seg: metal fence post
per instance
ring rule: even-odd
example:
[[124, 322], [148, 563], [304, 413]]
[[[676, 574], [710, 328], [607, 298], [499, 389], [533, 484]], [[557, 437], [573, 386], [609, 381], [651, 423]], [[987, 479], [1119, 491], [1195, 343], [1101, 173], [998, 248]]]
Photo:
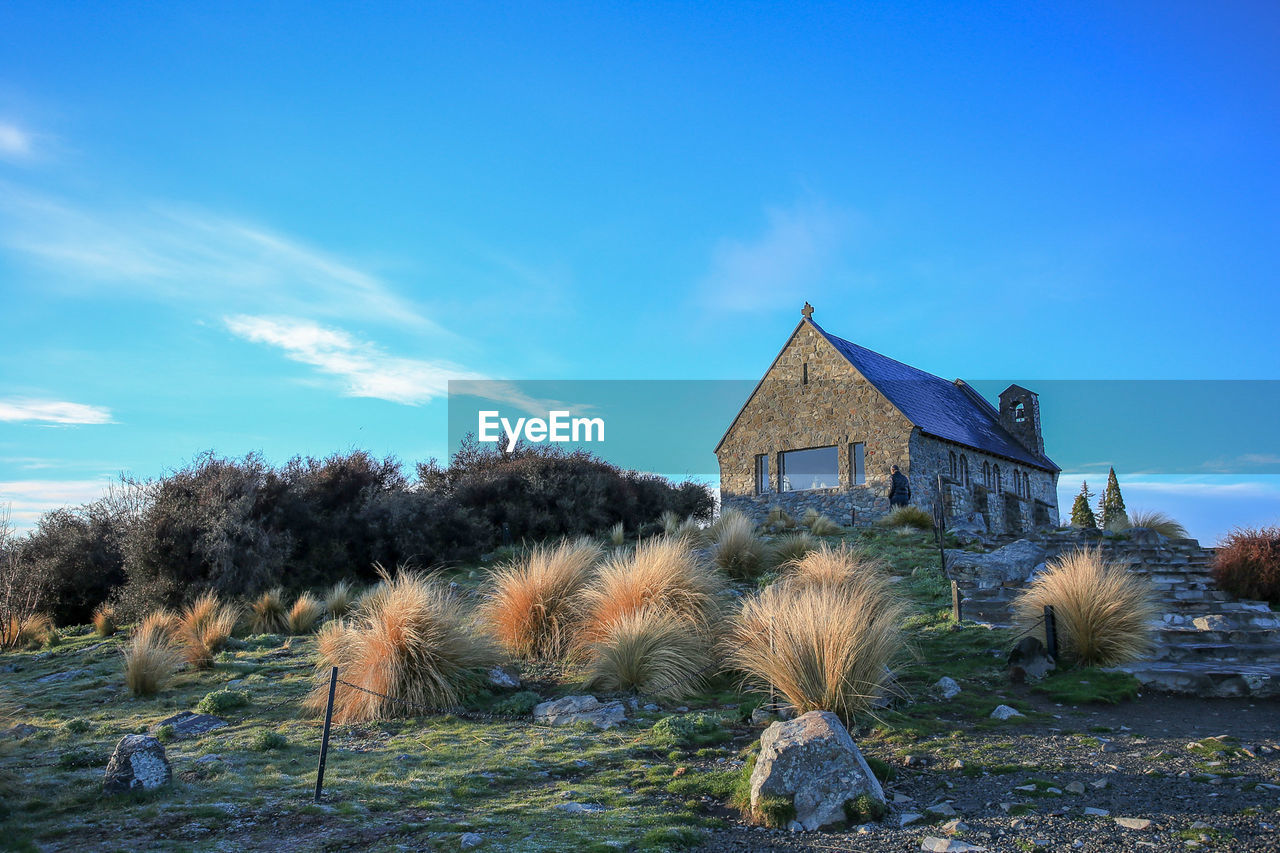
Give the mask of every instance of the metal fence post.
[[1052, 605], [1046, 605], [1044, 608], [1044, 620], [1046, 640], [1046, 646], [1049, 653], [1056, 662], [1058, 655], [1058, 639], [1055, 613]]
[[319, 804], [322, 794], [323, 780], [330, 736], [333, 708], [337, 682], [338, 668], [334, 665], [331, 669], [331, 675], [323, 729], [321, 749], [319, 758], [314, 796], [314, 802]]

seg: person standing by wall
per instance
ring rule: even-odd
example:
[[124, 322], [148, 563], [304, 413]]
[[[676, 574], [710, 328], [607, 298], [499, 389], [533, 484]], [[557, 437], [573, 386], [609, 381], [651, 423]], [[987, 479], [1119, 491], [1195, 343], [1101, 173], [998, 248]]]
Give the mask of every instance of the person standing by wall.
[[899, 466], [895, 464], [892, 468], [892, 473], [888, 498], [891, 506], [895, 507], [904, 506], [909, 503], [911, 495], [909, 482], [907, 477], [901, 473]]

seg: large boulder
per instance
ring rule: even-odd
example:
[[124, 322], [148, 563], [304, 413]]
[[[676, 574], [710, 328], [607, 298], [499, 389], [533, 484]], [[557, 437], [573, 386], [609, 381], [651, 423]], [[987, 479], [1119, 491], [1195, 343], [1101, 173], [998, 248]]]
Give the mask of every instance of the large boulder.
[[952, 534], [961, 545], [966, 545], [976, 541], [980, 542], [985, 541], [989, 533], [985, 517], [982, 513], [973, 512], [954, 520], [947, 529], [948, 533]]
[[172, 772], [163, 745], [155, 737], [133, 734], [122, 738], [117, 745], [108, 763], [103, 784], [104, 794], [114, 794], [136, 789], [152, 790], [168, 784], [172, 781]]
[[571, 725], [581, 723], [586, 723], [601, 729], [609, 729], [626, 721], [625, 708], [621, 702], [601, 703], [593, 696], [570, 696], [557, 700], [544, 702], [535, 706], [533, 713], [535, 722], [552, 725]]
[[1037, 566], [1045, 561], [1047, 553], [1043, 546], [1026, 539], [1022, 539], [988, 553], [979, 553], [956, 549], [947, 549], [944, 554], [947, 573], [953, 579], [963, 583], [967, 582], [981, 588], [1020, 585], [1029, 578]]
[[750, 797], [753, 810], [759, 810], [764, 797], [790, 798], [794, 805], [795, 821], [808, 831], [847, 821], [846, 804], [852, 804], [865, 795], [871, 798], [881, 810], [885, 802], [883, 789], [838, 717], [829, 711], [811, 711], [789, 721], [772, 723], [762, 735], [760, 753], [750, 780]]

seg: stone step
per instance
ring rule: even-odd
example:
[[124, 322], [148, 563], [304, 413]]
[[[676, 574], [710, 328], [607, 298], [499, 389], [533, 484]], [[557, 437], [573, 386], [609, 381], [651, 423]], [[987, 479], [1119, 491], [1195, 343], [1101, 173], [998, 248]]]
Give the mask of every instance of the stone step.
[[1280, 696], [1280, 663], [1256, 664], [1238, 664], [1143, 661], [1114, 668], [1132, 674], [1147, 688], [1160, 691], [1209, 697], [1267, 697]]
[[1188, 642], [1184, 643], [1158, 645], [1146, 659], [1157, 661], [1227, 662], [1240, 663], [1280, 662], [1280, 644], [1272, 643]]

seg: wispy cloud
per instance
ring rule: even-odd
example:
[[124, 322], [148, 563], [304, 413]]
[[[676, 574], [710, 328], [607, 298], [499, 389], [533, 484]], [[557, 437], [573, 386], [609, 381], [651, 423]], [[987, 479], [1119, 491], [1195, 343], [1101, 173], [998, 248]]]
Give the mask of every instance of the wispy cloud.
[[0, 402], [0, 422], [30, 422], [60, 425], [81, 425], [114, 423], [110, 410], [105, 407], [64, 401], [24, 398], [2, 398]]
[[0, 182], [0, 243], [35, 263], [56, 273], [63, 286], [111, 289], [170, 302], [210, 306], [219, 312], [280, 313], [356, 318], [438, 332], [442, 331], [412, 304], [398, 296], [382, 278], [336, 256], [256, 224], [195, 209], [163, 205], [133, 204], [122, 210], [84, 206]]
[[767, 223], [762, 233], [752, 239], [723, 239], [714, 247], [709, 270], [700, 283], [699, 289], [704, 300], [718, 309], [751, 312], [773, 309], [806, 297], [805, 289], [819, 286], [823, 275], [837, 258], [843, 245], [851, 235], [852, 218], [846, 213], [821, 204], [804, 203], [788, 208], [770, 208], [765, 211]]
[[0, 159], [15, 160], [27, 160], [33, 155], [33, 138], [31, 134], [11, 122], [0, 120]]
[[42, 513], [65, 506], [74, 506], [94, 501], [106, 494], [112, 483], [111, 477], [103, 477], [98, 479], [60, 480], [30, 480], [0, 481], [0, 510], [9, 507], [12, 525], [19, 530], [34, 527]]
[[316, 368], [320, 373], [337, 378], [341, 382], [346, 396], [375, 398], [408, 405], [419, 405], [446, 394], [449, 379], [480, 379], [484, 377], [449, 362], [407, 358], [391, 355], [375, 344], [358, 339], [343, 330], [323, 326], [305, 319], [236, 315], [224, 319], [230, 332], [246, 340], [279, 348], [290, 359]]

